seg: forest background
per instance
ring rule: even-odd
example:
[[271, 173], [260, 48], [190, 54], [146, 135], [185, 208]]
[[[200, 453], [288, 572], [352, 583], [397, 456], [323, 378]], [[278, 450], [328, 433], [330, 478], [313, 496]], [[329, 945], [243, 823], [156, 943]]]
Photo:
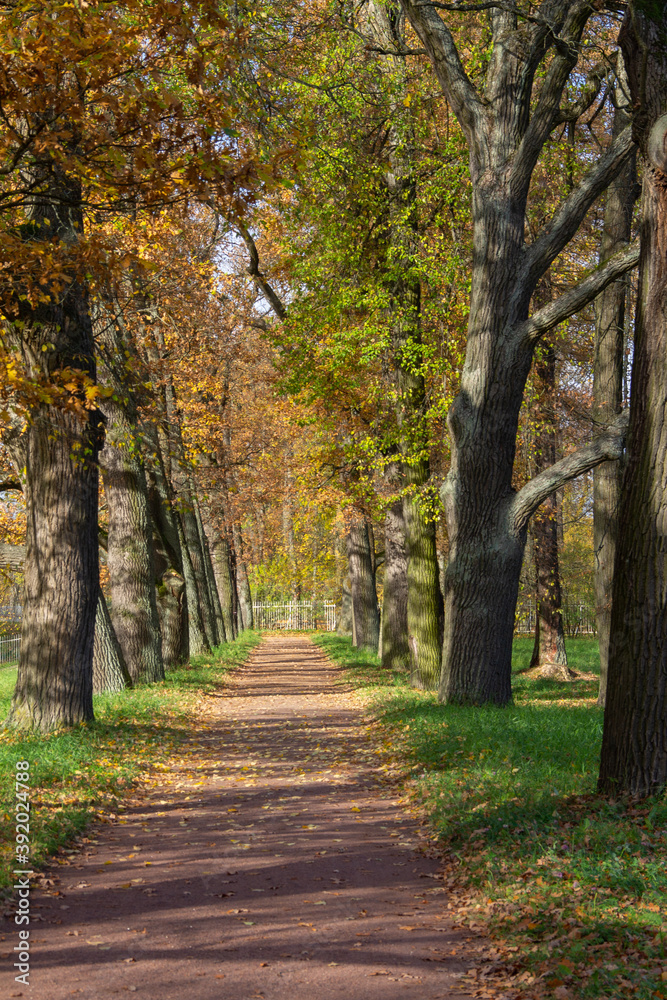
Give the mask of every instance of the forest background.
[[[644, 416], [660, 385], [633, 385], [636, 452], [625, 450], [634, 325], [661, 310], [660, 242], [651, 251], [650, 232], [660, 231], [664, 81], [660, 15], [645, 5], [567, 4], [359, 4], [63, 4], [7, 5], [2, 56], [2, 434], [6, 467], [2, 504], [7, 617], [22, 606], [22, 648], [9, 726], [48, 730], [92, 718], [92, 693], [162, 680], [165, 669], [253, 627], [254, 601], [337, 600], [341, 631], [447, 703], [504, 705], [511, 700], [511, 649], [517, 613], [535, 605], [536, 639], [530, 667], [568, 680], [565, 633], [596, 621], [601, 653], [600, 704], [605, 702], [608, 658], [633, 659], [628, 628], [616, 628], [642, 587], [611, 601], [621, 489], [634, 498]], [[667, 754], [649, 762], [647, 752], [631, 764], [622, 751], [605, 781], [643, 793], [664, 785]], [[629, 746], [657, 680], [647, 669], [633, 710], [608, 709]], [[643, 662], [662, 663], [663, 590], [646, 614], [649, 639]], [[646, 567], [660, 548], [663, 487], [649, 543], [637, 565]], [[643, 180], [643, 281], [637, 298], [638, 229]], [[655, 61], [654, 87], [638, 62], [640, 49]], [[651, 265], [657, 275], [650, 303], [641, 297]]]

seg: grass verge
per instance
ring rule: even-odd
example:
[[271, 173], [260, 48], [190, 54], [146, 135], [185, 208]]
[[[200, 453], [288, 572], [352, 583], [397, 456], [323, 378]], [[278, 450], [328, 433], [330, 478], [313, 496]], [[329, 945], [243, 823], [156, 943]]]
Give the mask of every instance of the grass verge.
[[[407, 780], [408, 793], [446, 860], [445, 877], [454, 918], [487, 931], [493, 942], [482, 966], [470, 973], [474, 996], [497, 996], [501, 981], [518, 997], [596, 1000], [603, 997], [661, 1000], [667, 995], [667, 802], [664, 797], [638, 802], [605, 799], [595, 795], [603, 715], [595, 703], [597, 683], [589, 678], [569, 683], [514, 677], [515, 704], [507, 709], [440, 706], [433, 694], [411, 690], [402, 677], [387, 677], [375, 657], [362, 654], [346, 639], [326, 634], [315, 640], [332, 658], [347, 667], [351, 681], [370, 695], [381, 738], [398, 756]], [[598, 652], [595, 640], [570, 640], [569, 660], [576, 671], [591, 673]], [[524, 667], [529, 640], [517, 640], [515, 668]]]
[[[191, 734], [193, 720], [200, 697], [218, 687], [226, 672], [243, 662], [260, 640], [258, 633], [250, 632], [216, 648], [210, 656], [193, 657], [187, 665], [168, 671], [166, 681], [114, 694], [94, 696], [95, 722], [46, 735], [6, 732], [0, 734], [0, 895], [7, 896], [13, 882], [15, 822], [14, 818], [16, 761], [30, 761], [30, 866], [37, 871], [51, 855], [71, 841], [93, 819], [112, 814], [129, 790], [172, 756]], [[0, 671], [0, 719], [7, 717], [16, 676], [16, 669]]]

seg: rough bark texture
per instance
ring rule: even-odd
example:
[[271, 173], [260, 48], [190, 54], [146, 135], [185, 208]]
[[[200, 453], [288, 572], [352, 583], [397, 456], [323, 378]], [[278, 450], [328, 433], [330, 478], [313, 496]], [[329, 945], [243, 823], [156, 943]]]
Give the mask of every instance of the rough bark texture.
[[341, 607], [337, 619], [336, 633], [343, 635], [351, 636], [353, 631], [352, 600], [350, 581], [347, 579], [342, 582]]
[[[156, 590], [162, 640], [162, 654], [165, 667], [187, 662], [190, 651], [189, 622], [190, 618], [185, 583], [182, 551], [177, 516], [173, 508], [173, 493], [165, 471], [158, 434], [153, 423], [144, 428], [144, 436], [149, 446], [146, 470], [151, 518], [155, 534], [154, 539]], [[200, 626], [196, 634], [201, 639], [202, 631]], [[195, 617], [199, 606], [195, 604]]]
[[408, 586], [407, 625], [412, 667], [411, 677], [414, 686], [427, 689], [436, 689], [440, 680], [441, 666], [441, 634], [440, 630], [441, 598], [437, 558], [435, 522], [425, 514], [417, 497], [405, 496], [403, 504], [407, 561], [407, 582]]
[[111, 618], [104, 595], [100, 589], [98, 597], [95, 628], [93, 659], [93, 694], [110, 693], [116, 693], [132, 686], [132, 680], [125, 662], [120, 645], [115, 633]]
[[162, 656], [165, 667], [172, 667], [187, 661], [189, 644], [187, 629], [187, 615], [185, 599], [185, 582], [182, 576], [169, 566], [161, 575], [157, 592], [160, 623]]
[[664, 554], [667, 531], [667, 320], [667, 11], [662, 4], [636, 4], [630, 6], [620, 34], [636, 115], [634, 124], [644, 158], [640, 271], [632, 381], [628, 463], [621, 492], [620, 523], [613, 588], [608, 685], [599, 784], [601, 792], [644, 796], [661, 791], [667, 783], [667, 561]]
[[[22, 637], [17, 681], [7, 725], [45, 731], [93, 719], [92, 664], [99, 573], [97, 515], [98, 479], [97, 457], [101, 439], [101, 414], [97, 411], [73, 411], [46, 402], [33, 405], [24, 436], [26, 514], [27, 518]], [[52, 377], [66, 368], [95, 380], [92, 328], [86, 288], [72, 276], [59, 287], [50, 288], [50, 300], [32, 309], [27, 300], [17, 303], [18, 326], [8, 328], [28, 367], [37, 377]], [[27, 238], [48, 242], [55, 239], [74, 246], [82, 231], [81, 190], [51, 163], [45, 163], [43, 176], [35, 174], [45, 194], [36, 196]]]
[[198, 655], [211, 652], [211, 643], [204, 625], [204, 620], [201, 609], [200, 593], [189, 549], [184, 534], [181, 520], [177, 515], [177, 528], [182, 557], [183, 574], [188, 613], [188, 636], [190, 655]]
[[[606, 694], [611, 616], [612, 587], [618, 520], [618, 507], [621, 477], [621, 463], [603, 463], [594, 470], [594, 539], [596, 616], [600, 655], [600, 680], [598, 704], [605, 705]], [[593, 413], [596, 423], [601, 426], [608, 425], [621, 410], [623, 399], [624, 339], [629, 282], [626, 277], [609, 285], [596, 301], [596, 328], [593, 394]], [[634, 156], [612, 182], [607, 190], [604, 213], [604, 227], [600, 255], [602, 263], [629, 243], [631, 234], [633, 209], [637, 186], [636, 161]], [[613, 134], [617, 135], [630, 124], [630, 105], [623, 60], [619, 53], [619, 79], [614, 89], [615, 101]]]
[[403, 516], [403, 503], [399, 500], [388, 509], [385, 518], [385, 559], [382, 622], [382, 645], [381, 662], [384, 669], [406, 672], [410, 665], [410, 650], [408, 644], [408, 591], [407, 560], [405, 548], [405, 528]]
[[380, 622], [373, 561], [371, 554], [367, 524], [365, 517], [355, 517], [349, 529], [347, 537], [347, 546], [352, 604], [352, 621], [353, 643], [356, 647], [366, 649], [374, 654], [378, 652], [380, 634], [379, 630]]
[[109, 571], [111, 594], [111, 615], [116, 635], [133, 682], [151, 683], [164, 679], [160, 629], [155, 588], [155, 560], [153, 548], [153, 533], [144, 468], [139, 455], [135, 421], [128, 415], [126, 407], [108, 400], [104, 405], [108, 428], [106, 443], [100, 457], [109, 515], [107, 562]]
[[247, 569], [244, 557], [243, 539], [241, 530], [238, 524], [233, 524], [232, 531], [235, 552], [236, 580], [236, 587], [238, 603], [238, 630], [252, 629], [254, 625], [252, 598]]
[[[567, 81], [577, 62], [580, 38], [594, 7], [585, 0], [547, 0], [535, 8], [533, 21], [520, 20], [508, 4], [488, 12], [493, 39], [485, 76], [478, 91], [464, 71], [446, 18], [429, 0], [400, 0], [428, 54], [436, 76], [468, 142], [472, 185], [473, 257], [467, 345], [460, 390], [448, 414], [452, 462], [442, 493], [451, 548], [445, 582], [445, 619], [440, 697], [447, 702], [506, 704], [511, 698], [511, 657], [515, 609], [526, 532], [523, 517], [517, 518], [512, 480], [519, 412], [535, 345], [556, 324], [591, 301], [611, 281], [636, 261], [635, 251], [598, 270], [576, 288], [530, 315], [530, 304], [538, 283], [576, 232], [587, 211], [627, 159], [633, 144], [630, 135], [623, 132], [565, 199], [531, 245], [525, 245], [527, 202], [532, 175], [542, 150], [558, 123], [580, 112], [560, 106]], [[574, 465], [561, 465], [553, 489], [559, 488]], [[533, 90], [539, 78], [539, 97]]]
[[[542, 676], [569, 681], [573, 674], [568, 668], [561, 605], [562, 601], [558, 553], [558, 516], [556, 494], [551, 494], [534, 517], [532, 527], [536, 583], [537, 608], [535, 642], [530, 667], [537, 670]], [[556, 460], [556, 417], [555, 408], [556, 386], [556, 358], [553, 343], [544, 343], [535, 366], [535, 377], [537, 397], [535, 420], [537, 429], [534, 442], [535, 465], [538, 473], [554, 465]]]
[[193, 484], [192, 491], [195, 513], [203, 558], [207, 586], [211, 601], [216, 624], [218, 643], [222, 643], [227, 641], [226, 627], [209, 545], [207, 535], [204, 528], [200, 503]]
[[232, 573], [230, 543], [225, 531], [219, 531], [213, 523], [208, 505], [204, 502], [201, 506], [202, 523], [208, 542], [220, 603], [225, 633], [228, 642], [236, 636], [234, 621], [234, 605], [233, 596], [234, 582]]

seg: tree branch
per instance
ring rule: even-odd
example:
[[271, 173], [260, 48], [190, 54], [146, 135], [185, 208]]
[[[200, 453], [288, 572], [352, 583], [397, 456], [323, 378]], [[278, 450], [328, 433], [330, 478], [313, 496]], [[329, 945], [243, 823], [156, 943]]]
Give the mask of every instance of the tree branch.
[[415, 0], [401, 0], [402, 8], [427, 51], [444, 94], [460, 124], [472, 149], [476, 149], [478, 139], [485, 130], [486, 114], [484, 106], [474, 86], [465, 72], [456, 45], [449, 29], [437, 13], [434, 3]]
[[[535, 70], [543, 56], [546, 44], [553, 44], [557, 52], [548, 67], [540, 88], [538, 98], [513, 165], [513, 185], [516, 190], [526, 189], [544, 145], [552, 131], [565, 85], [578, 60], [581, 35], [593, 11], [588, 0], [579, 0], [579, 2], [567, 5], [571, 9], [565, 10], [563, 4], [552, 10], [553, 21], [549, 18], [543, 19], [550, 26], [547, 35], [544, 28], [536, 33], [530, 62]], [[565, 17], [561, 32], [557, 30], [557, 17]]]
[[537, 311], [515, 330], [515, 337], [534, 342], [561, 322], [579, 311], [592, 301], [610, 284], [638, 265], [640, 253], [640, 243], [631, 244], [609, 258], [584, 279], [566, 292]]
[[250, 261], [247, 268], [247, 273], [253, 277], [256, 283], [267, 299], [277, 317], [282, 320], [286, 317], [287, 311], [280, 298], [259, 268], [259, 254], [254, 239], [242, 222], [236, 221], [235, 226], [245, 243], [249, 253]]
[[567, 456], [534, 478], [521, 489], [512, 500], [509, 515], [515, 531], [519, 533], [525, 530], [531, 516], [545, 500], [566, 483], [603, 462], [620, 459], [623, 453], [629, 420], [629, 409], [625, 409], [606, 431], [587, 445]]
[[629, 125], [615, 140], [557, 210], [549, 223], [535, 242], [526, 247], [524, 263], [521, 270], [520, 283], [534, 288], [538, 280], [548, 269], [554, 260], [575, 234], [592, 204], [618, 173], [633, 151], [634, 143]]
[[0, 481], [0, 492], [14, 490], [22, 492], [23, 488], [22, 484], [18, 478], [11, 478]]
[[609, 77], [613, 58], [609, 60], [603, 60], [593, 66], [588, 75], [585, 83], [577, 100], [566, 106], [560, 108], [557, 113], [552, 126], [554, 128], [565, 123], [574, 122], [584, 114], [594, 103], [601, 91], [603, 82]]

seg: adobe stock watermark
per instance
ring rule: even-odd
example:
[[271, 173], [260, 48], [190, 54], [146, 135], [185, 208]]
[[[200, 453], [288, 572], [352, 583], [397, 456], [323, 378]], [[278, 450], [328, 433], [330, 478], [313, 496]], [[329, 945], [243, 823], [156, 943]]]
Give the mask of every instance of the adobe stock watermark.
[[13, 888], [17, 891], [17, 906], [15, 916], [15, 924], [19, 927], [18, 934], [19, 941], [13, 950], [15, 958], [14, 965], [18, 973], [14, 980], [29, 986], [30, 962], [29, 926], [30, 922], [30, 877], [33, 871], [29, 868], [30, 852], [30, 766], [29, 761], [17, 761], [16, 766], [16, 801], [15, 805], [16, 823], [15, 854], [16, 861], [19, 867], [13, 871], [17, 878]]

